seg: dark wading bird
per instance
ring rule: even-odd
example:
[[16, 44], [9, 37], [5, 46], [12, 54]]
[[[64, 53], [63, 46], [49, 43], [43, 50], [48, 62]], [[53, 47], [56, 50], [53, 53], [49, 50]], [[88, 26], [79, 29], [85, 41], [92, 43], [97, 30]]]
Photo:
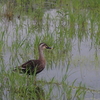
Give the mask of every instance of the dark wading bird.
[[16, 67], [17, 68], [13, 71], [19, 71], [21, 73], [25, 73], [29, 75], [34, 75], [35, 73], [35, 75], [41, 72], [45, 67], [46, 61], [44, 57], [43, 50], [46, 49], [51, 49], [53, 48], [46, 46], [48, 45], [44, 43], [40, 43], [38, 48], [39, 52], [39, 56], [38, 60], [30, 60], [20, 66]]

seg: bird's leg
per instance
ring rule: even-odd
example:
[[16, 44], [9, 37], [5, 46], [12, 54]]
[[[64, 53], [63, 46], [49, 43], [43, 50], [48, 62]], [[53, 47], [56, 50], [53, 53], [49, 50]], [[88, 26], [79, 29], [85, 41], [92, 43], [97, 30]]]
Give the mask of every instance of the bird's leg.
[[29, 84], [29, 75], [26, 75], [26, 86], [30, 85]]
[[33, 79], [34, 82], [33, 83], [36, 87], [36, 76], [34, 76]]

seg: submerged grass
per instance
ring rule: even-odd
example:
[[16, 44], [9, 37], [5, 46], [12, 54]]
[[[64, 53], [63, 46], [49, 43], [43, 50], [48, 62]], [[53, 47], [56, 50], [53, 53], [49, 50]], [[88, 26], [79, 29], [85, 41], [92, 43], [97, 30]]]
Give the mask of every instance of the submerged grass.
[[[2, 95], [1, 98], [3, 98], [4, 94], [5, 96], [6, 94], [5, 99], [8, 99], [9, 96], [10, 98], [15, 100], [18, 99], [23, 100], [21, 99], [28, 100], [26, 99], [35, 100], [52, 100], [50, 99], [56, 100], [60, 100], [65, 98], [65, 96], [67, 100], [74, 100], [74, 98], [77, 98], [77, 100], [83, 100], [85, 99], [81, 99], [85, 97], [85, 95], [86, 91], [84, 89], [80, 88], [81, 86], [82, 88], [82, 84], [80, 83], [79, 88], [78, 86], [74, 92], [73, 93], [73, 89], [75, 81], [72, 84], [72, 86], [68, 86], [70, 85], [62, 80], [62, 82], [60, 83], [56, 81], [56, 83], [54, 78], [52, 79], [48, 82], [44, 80], [39, 81], [37, 80], [36, 82], [34, 79], [34, 77], [25, 75], [20, 75], [19, 73], [15, 73], [7, 71], [8, 72], [1, 72], [0, 75], [1, 78], [0, 79], [1, 82], [0, 87], [1, 87], [0, 94]], [[55, 89], [60, 91], [56, 93], [53, 92], [53, 91]], [[44, 87], [46, 87], [46, 91], [45, 89]], [[84, 85], [83, 88], [85, 88]], [[34, 80], [35, 82], [34, 84]]]
[[5, 99], [9, 99], [8, 98], [16, 100], [17, 99], [24, 100], [22, 99], [27, 100], [27, 99], [34, 100], [60, 100], [64, 99], [69, 100], [84, 100], [85, 98], [86, 93], [89, 92], [97, 92], [99, 91], [92, 90], [88, 88], [84, 85], [81, 82], [76, 88], [74, 85], [76, 81], [75, 79], [72, 83], [71, 85], [68, 81], [66, 84], [65, 77], [69, 77], [66, 75], [67, 76], [62, 76], [64, 77], [61, 82], [55, 81], [55, 78], [53, 78], [49, 81], [48, 82], [45, 80], [35, 80], [34, 76], [28, 76], [24, 74], [21, 75], [21, 74], [13, 72], [11, 72], [11, 70], [6, 72], [4, 71], [0, 72], [0, 89], [1, 87], [0, 92], [1, 97], [3, 100], [3, 95]]

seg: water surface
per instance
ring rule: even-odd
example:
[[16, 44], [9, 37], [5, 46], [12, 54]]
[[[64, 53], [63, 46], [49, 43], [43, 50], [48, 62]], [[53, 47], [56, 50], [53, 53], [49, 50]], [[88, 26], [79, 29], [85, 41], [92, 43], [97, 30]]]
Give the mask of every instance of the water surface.
[[[100, 52], [99, 47], [95, 45], [90, 37], [86, 38], [82, 38], [81, 43], [78, 37], [76, 37], [71, 40], [72, 49], [68, 51], [70, 52], [69, 56], [70, 55], [69, 57], [66, 52], [69, 49], [66, 47], [62, 46], [62, 49], [63, 47], [65, 51], [64, 55], [65, 55], [63, 62], [62, 60], [63, 52], [58, 53], [58, 54], [61, 58], [62, 59], [56, 62], [59, 64], [53, 63], [53, 60], [51, 58], [52, 64], [50, 65], [48, 64], [49, 60], [47, 60], [47, 65], [43, 72], [40, 73], [37, 77], [38, 80], [44, 79], [44, 80], [48, 81], [52, 79], [53, 78], [59, 82], [59, 84], [67, 73], [68, 77], [65, 81], [66, 83], [68, 82], [71, 84], [75, 79], [76, 81], [74, 85], [78, 87], [78, 86], [81, 81], [83, 85], [84, 83], [86, 87], [91, 89], [100, 91]], [[29, 30], [29, 26], [32, 24], [34, 24], [34, 22], [32, 23], [26, 16], [25, 19], [22, 23], [19, 19], [16, 19], [16, 17], [14, 22], [7, 22], [4, 18], [3, 20], [0, 24], [2, 33], [4, 32], [4, 35], [2, 41], [4, 42], [4, 46], [2, 50], [2, 53], [4, 62], [6, 69], [7, 70], [12, 67], [14, 67], [20, 64], [24, 61], [27, 61], [27, 59], [32, 59], [35, 57], [34, 54], [34, 48], [31, 46], [34, 45], [36, 35], [41, 37], [44, 36], [48, 34], [50, 35], [51, 34], [54, 38], [54, 40], [61, 41], [58, 37], [61, 37], [57, 33], [61, 31], [62, 30], [58, 29], [60, 22], [61, 15], [60, 17], [59, 14], [56, 9], [54, 9], [52, 10], [46, 11], [44, 14], [42, 22], [44, 28], [40, 32], [36, 30], [34, 30], [34, 33], [30, 31]], [[88, 93], [86, 96], [86, 100], [91, 100], [87, 98], [92, 98], [92, 97], [94, 93], [94, 98], [96, 98], [98, 100], [100, 99], [100, 93], [95, 92], [92, 94], [93, 93]], [[22, 60], [22, 58], [18, 55], [23, 55], [24, 45], [26, 45], [26, 43], [29, 44], [30, 49], [27, 48], [26, 54], [24, 60]], [[14, 43], [18, 42], [19, 44], [23, 41], [25, 41], [25, 44], [24, 42], [23, 47], [15, 48]], [[70, 29], [68, 22], [63, 22], [62, 25], [67, 26], [64, 28]], [[78, 23], [75, 23], [75, 33], [78, 34], [77, 31], [79, 30], [78, 25]], [[90, 25], [89, 18], [87, 21], [88, 24], [87, 31], [89, 31]], [[49, 16], [48, 25], [48, 30], [46, 25], [47, 19], [46, 21], [47, 16]], [[66, 19], [69, 20], [69, 16], [67, 14]], [[68, 71], [66, 73], [66, 68], [68, 67]], [[21, 29], [21, 27], [20, 24], [23, 25]], [[69, 61], [70, 61], [69, 67], [68, 65]], [[65, 42], [66, 44], [66, 40], [64, 40]], [[51, 66], [52, 65], [52, 69], [51, 67], [48, 67]], [[55, 51], [55, 49], [52, 50]], [[56, 91], [56, 89], [53, 90]], [[70, 56], [70, 60], [69, 58]], [[19, 62], [18, 60], [19, 58]]]

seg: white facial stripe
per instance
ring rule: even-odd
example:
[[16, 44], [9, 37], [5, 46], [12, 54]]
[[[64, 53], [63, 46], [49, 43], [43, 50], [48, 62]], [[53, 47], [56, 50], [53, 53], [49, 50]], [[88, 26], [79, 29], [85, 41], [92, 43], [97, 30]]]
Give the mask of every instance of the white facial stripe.
[[41, 47], [46, 44], [42, 43], [41, 43], [39, 47]]

